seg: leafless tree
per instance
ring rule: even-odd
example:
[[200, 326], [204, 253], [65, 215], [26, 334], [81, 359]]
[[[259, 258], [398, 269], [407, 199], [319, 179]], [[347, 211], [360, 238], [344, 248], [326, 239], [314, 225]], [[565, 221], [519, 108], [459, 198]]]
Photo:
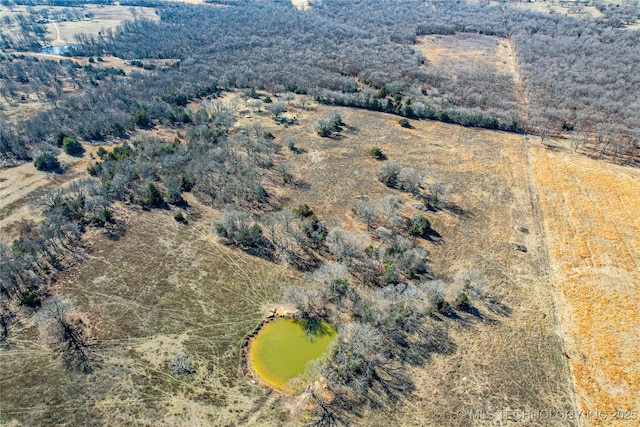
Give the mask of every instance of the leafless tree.
[[92, 371], [94, 362], [90, 349], [88, 338], [88, 329], [82, 318], [68, 299], [57, 296], [53, 296], [44, 301], [34, 320], [44, 338], [52, 344], [56, 350], [60, 352], [67, 367], [81, 372], [88, 373]]

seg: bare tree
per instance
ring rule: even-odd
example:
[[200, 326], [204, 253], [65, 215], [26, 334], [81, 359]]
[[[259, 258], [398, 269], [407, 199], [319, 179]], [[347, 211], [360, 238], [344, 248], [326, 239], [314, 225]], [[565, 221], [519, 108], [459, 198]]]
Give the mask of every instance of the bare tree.
[[358, 219], [366, 224], [367, 230], [371, 229], [373, 222], [377, 214], [376, 208], [368, 196], [358, 196], [352, 203], [352, 210], [356, 217]]
[[435, 181], [427, 185], [430, 193], [430, 196], [436, 206], [440, 207], [444, 205], [448, 198], [451, 191], [451, 187], [445, 185], [439, 181]]
[[424, 176], [424, 171], [419, 169], [409, 168], [404, 168], [397, 174], [397, 182], [396, 184], [398, 188], [404, 191], [414, 194], [418, 193], [420, 190]]
[[386, 362], [383, 340], [379, 332], [372, 325], [355, 322], [340, 327], [337, 342], [333, 347], [329, 362], [323, 366], [322, 373], [327, 378], [329, 386], [339, 393], [344, 393], [351, 398], [364, 399], [372, 383], [376, 381], [379, 377], [378, 369]]
[[41, 308], [34, 319], [42, 335], [60, 352], [67, 367], [86, 373], [92, 372], [93, 362], [87, 337], [87, 328], [79, 314], [73, 307], [72, 303], [64, 297], [54, 296], [44, 301]]
[[329, 233], [326, 240], [328, 245], [328, 249], [337, 261], [343, 263], [348, 266], [353, 265], [356, 259], [361, 253], [364, 247], [369, 240], [367, 235], [361, 235], [351, 232], [342, 230], [338, 227], [334, 227]]
[[284, 103], [280, 102], [277, 102], [269, 104], [264, 108], [272, 114], [275, 120], [279, 118], [281, 114], [287, 111], [287, 109]]

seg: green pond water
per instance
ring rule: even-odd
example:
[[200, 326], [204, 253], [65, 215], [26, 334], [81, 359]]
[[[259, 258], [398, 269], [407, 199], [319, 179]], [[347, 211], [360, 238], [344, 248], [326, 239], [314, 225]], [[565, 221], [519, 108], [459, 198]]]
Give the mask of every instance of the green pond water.
[[337, 332], [329, 323], [321, 322], [309, 336], [305, 331], [304, 324], [300, 321], [291, 319], [277, 318], [274, 321], [263, 326], [252, 343], [250, 351], [250, 358], [254, 371], [267, 383], [279, 389], [287, 391], [287, 382], [303, 373], [307, 364], [311, 361], [319, 358], [326, 350]]

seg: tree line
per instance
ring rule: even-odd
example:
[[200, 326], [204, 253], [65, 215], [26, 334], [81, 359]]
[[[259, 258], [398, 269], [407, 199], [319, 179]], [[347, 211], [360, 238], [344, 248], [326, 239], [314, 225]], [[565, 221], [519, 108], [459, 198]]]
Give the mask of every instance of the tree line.
[[[42, 99], [57, 103], [55, 114], [43, 112], [18, 130], [18, 134], [29, 132], [27, 141], [41, 141], [61, 127], [76, 131], [85, 139], [95, 140], [124, 135], [133, 128], [132, 116], [143, 107], [152, 117], [176, 123], [185, 117], [181, 109], [187, 100], [213, 94], [219, 89], [267, 90], [273, 93], [293, 92], [313, 95], [318, 102], [383, 111], [399, 115], [502, 130], [564, 135], [572, 131], [578, 148], [629, 163], [638, 162], [638, 105], [632, 98], [637, 86], [638, 32], [616, 25], [606, 16], [599, 19], [534, 13], [504, 5], [430, 1], [377, 2], [326, 0], [303, 12], [286, 2], [231, 2], [225, 8], [184, 4], [158, 4], [159, 23], [143, 19], [125, 22], [115, 31], [78, 35], [79, 48], [74, 54], [98, 58], [111, 54], [141, 66], [140, 71], [128, 75], [96, 65], [83, 70], [25, 59], [0, 61], [3, 95], [15, 101], [26, 84]], [[463, 33], [510, 37], [514, 43], [528, 98], [529, 117], [523, 117], [516, 101], [513, 76], [492, 70], [468, 71], [431, 67], [415, 44], [420, 36], [431, 34], [449, 35]], [[67, 79], [83, 92], [70, 97], [60, 92], [60, 84]], [[172, 59], [172, 65], [155, 66], [153, 60]], [[625, 6], [628, 15], [638, 5]], [[14, 63], [27, 60], [21, 68]]]

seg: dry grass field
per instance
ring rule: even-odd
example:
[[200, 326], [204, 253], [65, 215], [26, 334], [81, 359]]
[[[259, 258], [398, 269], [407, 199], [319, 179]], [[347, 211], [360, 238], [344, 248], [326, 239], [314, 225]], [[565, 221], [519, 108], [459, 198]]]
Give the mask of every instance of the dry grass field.
[[[302, 154], [287, 153], [288, 161], [293, 164], [302, 185], [288, 190], [283, 195], [289, 208], [304, 202], [329, 223], [364, 231], [364, 227], [353, 219], [348, 207], [355, 196], [366, 194], [374, 201], [388, 194], [398, 194], [404, 198], [406, 216], [416, 213], [411, 196], [387, 188], [375, 179], [381, 163], [368, 157], [368, 149], [377, 144], [389, 158], [411, 167], [424, 167], [427, 172], [425, 182], [440, 181], [453, 187], [452, 200], [460, 209], [460, 214], [445, 210], [427, 215], [433, 226], [443, 237], [440, 241], [425, 243], [435, 275], [449, 282], [471, 269], [478, 268], [488, 280], [487, 293], [492, 301], [477, 304], [481, 315], [451, 322], [451, 337], [457, 349], [451, 354], [438, 354], [424, 367], [406, 367], [416, 381], [416, 389], [397, 412], [373, 412], [367, 422], [382, 425], [393, 422], [403, 425], [469, 425], [469, 420], [457, 418], [458, 411], [547, 410], [573, 410], [571, 382], [555, 315], [552, 291], [547, 272], [548, 263], [533, 212], [522, 137], [518, 135], [472, 129], [430, 121], [412, 122], [413, 130], [399, 127], [397, 116], [340, 108], [347, 126], [339, 136], [333, 139], [321, 138], [309, 131], [316, 119], [329, 113], [332, 108], [318, 107], [315, 112], [297, 112], [299, 125], [278, 131], [278, 125], [270, 129], [277, 137], [294, 136]], [[530, 420], [533, 425], [567, 425], [567, 420]], [[515, 250], [517, 243], [526, 246], [527, 254]], [[486, 425], [488, 419], [475, 421], [477, 425]]]
[[526, 2], [512, 3], [517, 7], [532, 11], [541, 13], [558, 14], [576, 16], [592, 17], [597, 18], [604, 15], [593, 5], [569, 5], [569, 3], [563, 4], [557, 1], [538, 1], [536, 2]]
[[101, 6], [95, 5], [87, 5], [82, 8], [83, 13], [91, 18], [79, 21], [55, 22], [47, 24], [47, 30], [52, 40], [51, 46], [61, 46], [76, 42], [73, 35], [83, 33], [96, 35], [108, 29], [114, 30], [122, 21], [143, 18], [151, 20], [159, 20], [158, 16], [153, 8], [145, 7], [134, 7], [114, 5]]
[[[637, 170], [609, 164], [571, 153], [550, 151], [536, 145], [531, 151], [534, 170], [549, 243], [553, 278], [557, 291], [558, 303], [580, 404], [583, 410], [597, 410], [610, 412], [616, 410], [638, 410], [640, 406], [640, 335], [640, 305], [640, 206], [640, 174]], [[610, 425], [608, 420], [602, 425]]]
[[[361, 426], [438, 426], [533, 425], [537, 426], [638, 425], [638, 421], [522, 417], [522, 413], [573, 413], [580, 411], [640, 410], [640, 171], [575, 154], [561, 144], [546, 147], [519, 134], [474, 129], [432, 121], [411, 121], [411, 128], [400, 127], [397, 116], [358, 109], [336, 108], [270, 95], [289, 106], [285, 116], [296, 121], [287, 126], [277, 123], [267, 111], [256, 111], [238, 92], [219, 99], [239, 103], [237, 130], [257, 124], [273, 134], [281, 148], [275, 160], [288, 162], [296, 178], [293, 184], [274, 183], [278, 173], [271, 174], [264, 188], [288, 210], [305, 202], [325, 224], [365, 234], [366, 226], [355, 220], [350, 208], [355, 198], [364, 194], [375, 201], [392, 194], [402, 196], [404, 218], [423, 212], [439, 236], [418, 242], [427, 252], [431, 277], [452, 284], [474, 269], [486, 280], [482, 297], [472, 299], [474, 310], [449, 316], [434, 315], [427, 320], [431, 329], [446, 330], [444, 344], [426, 358], [426, 364], [397, 366], [413, 381], [411, 391], [395, 404], [365, 409]], [[278, 304], [287, 285], [304, 283], [303, 272], [222, 245], [210, 230], [211, 221], [220, 217], [221, 211], [204, 205], [188, 193], [187, 224], [178, 223], [169, 208], [144, 212], [136, 206], [114, 205], [116, 223], [107, 229], [88, 228], [84, 258], [58, 278], [51, 291], [72, 301], [88, 326], [95, 369], [89, 374], [72, 373], [38, 336], [38, 330], [24, 306], [6, 341], [0, 344], [0, 425], [264, 426], [301, 424], [309, 419], [290, 415], [295, 400], [267, 390], [242, 372], [241, 341]], [[453, 73], [491, 71], [514, 76], [516, 97], [526, 119], [527, 101], [509, 39], [474, 34], [419, 37], [419, 48], [431, 66]], [[32, 202], [44, 191], [86, 175], [88, 160], [97, 147], [89, 147], [81, 159], [60, 154], [64, 174], [38, 173], [31, 163], [0, 171], [0, 242], [15, 239], [19, 219], [40, 217]], [[390, 159], [425, 171], [424, 185], [438, 181], [451, 188], [449, 206], [426, 213], [412, 205], [419, 199], [381, 184], [377, 178], [382, 163], [367, 154], [376, 145]], [[46, 23], [54, 47], [69, 44], [79, 32], [96, 34], [134, 17], [159, 19], [153, 8], [114, 6], [83, 6], [91, 20]], [[14, 122], [48, 107], [25, 89], [26, 100], [0, 104], [2, 116]], [[315, 122], [337, 109], [346, 125], [331, 138], [321, 138], [312, 130]], [[181, 377], [173, 375], [168, 368], [173, 355], [192, 354], [195, 374]], [[171, 141], [184, 130], [157, 127], [131, 134], [129, 140], [151, 135]], [[542, 12], [567, 14], [576, 11], [548, 1], [520, 5]], [[134, 70], [118, 58], [104, 58], [102, 65]], [[0, 15], [26, 12], [26, 7], [0, 8]], [[601, 15], [594, 6], [584, 6], [578, 15]], [[290, 0], [296, 8], [309, 9], [307, 0]], [[286, 148], [290, 137], [295, 138], [296, 151]], [[52, 60], [61, 56], [32, 53]], [[188, 105], [196, 111], [200, 101]], [[87, 58], [74, 60], [87, 65]]]
[[58, 155], [64, 173], [48, 173], [37, 171], [33, 163], [27, 163], [14, 167], [0, 170], [0, 241], [10, 241], [16, 237], [14, 225], [22, 219], [38, 219], [40, 212], [32, 204], [42, 193], [45, 189], [58, 187], [74, 179], [86, 176], [86, 170], [91, 153], [95, 152], [97, 147], [86, 146], [83, 157], [70, 156], [62, 152]]
[[[243, 424], [274, 425], [280, 422], [283, 410], [279, 400], [245, 378], [240, 367], [240, 341], [279, 299], [285, 285], [300, 282], [300, 274], [286, 267], [272, 264], [219, 245], [209, 231], [209, 222], [218, 214], [192, 201], [190, 225], [177, 223], [170, 212], [160, 210], [142, 214], [122, 208], [116, 210], [118, 221], [125, 221], [126, 229], [118, 236], [104, 234], [94, 229], [85, 239], [90, 250], [85, 261], [59, 280], [55, 292], [70, 298], [91, 325], [93, 348], [97, 361], [94, 373], [86, 375], [69, 373], [47, 347], [38, 343], [36, 329], [30, 324], [19, 325], [0, 354], [2, 373], [0, 380], [1, 423], [17, 416], [28, 425], [239, 425]], [[185, 379], [172, 376], [169, 372], [169, 362], [174, 355], [184, 352], [194, 356], [195, 374]], [[260, 422], [249, 422], [253, 416]]]
[[419, 36], [417, 46], [429, 63], [437, 68], [441, 67], [448, 70], [480, 71], [485, 70], [494, 70], [499, 74], [507, 74], [512, 73], [510, 66], [510, 52], [508, 46], [508, 39], [491, 36], [472, 34], [458, 34], [450, 36], [436, 35]]
[[[81, 33], [97, 35], [101, 32], [109, 29], [114, 30], [122, 21], [143, 18], [151, 20], [158, 20], [159, 18], [154, 9], [149, 7], [134, 7], [115, 5], [85, 5], [80, 8], [80, 12], [87, 18], [80, 20], [52, 22], [45, 23], [51, 46], [63, 46], [68, 44], [75, 43], [74, 35]], [[27, 6], [14, 6], [10, 8], [6, 6], [0, 6], [0, 18], [7, 16], [14, 17], [19, 14], [27, 14]], [[52, 11], [62, 11], [69, 8], [54, 6], [36, 6], [32, 9], [39, 12], [47, 10]], [[11, 27], [0, 31], [8, 31], [11, 36]]]
[[[471, 269], [478, 269], [487, 281], [484, 299], [475, 301], [476, 313], [429, 320], [433, 327], [447, 327], [449, 345], [421, 366], [401, 366], [414, 382], [414, 390], [395, 406], [370, 409], [362, 425], [479, 425], [508, 423], [499, 410], [571, 410], [573, 406], [569, 370], [559, 337], [545, 255], [533, 214], [522, 138], [518, 135], [471, 129], [430, 121], [412, 122], [414, 129], [401, 128], [396, 116], [341, 108], [346, 126], [336, 138], [320, 138], [311, 130], [316, 118], [329, 114], [333, 108], [314, 105], [306, 109], [291, 107], [288, 114], [298, 117], [298, 124], [284, 128], [263, 112], [241, 119], [240, 126], [259, 122], [283, 144], [282, 155], [294, 168], [298, 185], [286, 187], [277, 194], [289, 208], [305, 202], [328, 224], [363, 231], [363, 226], [353, 220], [349, 205], [356, 195], [368, 194], [374, 200], [391, 193], [403, 196], [406, 216], [416, 212], [411, 196], [384, 187], [376, 178], [381, 163], [367, 156], [371, 147], [378, 144], [389, 158], [427, 171], [425, 182], [438, 180], [452, 187], [452, 201], [458, 208], [426, 213], [441, 238], [420, 243], [429, 251], [429, 264], [436, 277], [451, 282]], [[291, 422], [282, 398], [270, 393], [243, 376], [240, 366], [240, 341], [280, 299], [285, 285], [302, 282], [301, 273], [220, 245], [209, 231], [209, 222], [220, 214], [190, 199], [189, 225], [178, 224], [169, 211], [144, 212], [120, 206], [115, 213], [123, 231], [110, 235], [94, 230], [87, 235], [88, 257], [59, 280], [54, 292], [71, 299], [90, 325], [98, 362], [94, 373], [84, 376], [67, 373], [48, 348], [37, 341], [34, 325], [20, 324], [0, 354], [0, 399], [3, 403], [2, 422], [17, 418], [27, 425], [62, 422], [119, 425], [271, 425]], [[196, 374], [183, 380], [170, 375], [168, 365], [173, 355], [183, 352], [194, 355]], [[495, 418], [472, 421], [462, 418], [471, 411], [493, 411]], [[288, 151], [283, 141], [286, 136], [296, 137], [299, 154]], [[566, 420], [532, 420], [532, 425], [567, 425]], [[527, 253], [516, 251], [516, 244], [525, 245]]]

